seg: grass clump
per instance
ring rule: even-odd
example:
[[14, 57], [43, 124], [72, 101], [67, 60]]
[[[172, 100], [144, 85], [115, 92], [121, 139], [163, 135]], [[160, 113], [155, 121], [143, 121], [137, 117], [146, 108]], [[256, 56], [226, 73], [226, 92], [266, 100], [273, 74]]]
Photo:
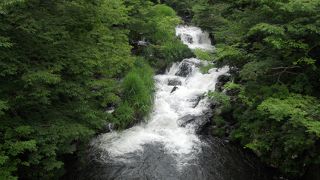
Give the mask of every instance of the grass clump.
[[134, 67], [125, 77], [122, 84], [123, 96], [123, 102], [125, 103], [121, 103], [115, 112], [115, 118], [114, 122], [118, 127], [123, 128], [127, 127], [128, 125], [132, 123], [137, 119], [142, 118], [150, 112], [152, 105], [152, 99], [154, 87], [153, 75], [154, 75], [153, 69], [142, 59], [138, 59], [136, 62]]

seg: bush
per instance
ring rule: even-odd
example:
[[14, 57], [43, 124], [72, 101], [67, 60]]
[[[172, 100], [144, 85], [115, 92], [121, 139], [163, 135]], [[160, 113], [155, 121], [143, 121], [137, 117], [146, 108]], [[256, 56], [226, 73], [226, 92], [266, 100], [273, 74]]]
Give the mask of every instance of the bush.
[[220, 92], [209, 92], [208, 96], [209, 96], [210, 99], [217, 102], [225, 109], [230, 108], [231, 104], [230, 103], [230, 97], [225, 94], [226, 93]]
[[119, 106], [115, 112], [115, 117], [117, 118], [114, 118], [113, 123], [117, 126], [115, 127], [122, 128], [120, 129], [126, 128], [127, 125], [131, 123], [134, 118], [134, 109], [130, 106], [128, 102], [125, 102]]
[[194, 52], [197, 58], [201, 60], [212, 61], [213, 59], [213, 54], [211, 52], [202, 50], [200, 49], [195, 49]]
[[208, 73], [210, 69], [215, 68], [215, 65], [213, 64], [206, 64], [208, 65], [203, 65], [200, 67], [200, 71], [204, 74]]
[[173, 40], [175, 41], [168, 41], [161, 45], [151, 45], [144, 49], [143, 54], [151, 63], [156, 69], [163, 69], [173, 62], [180, 61], [186, 58], [194, 57], [194, 55], [192, 51], [178, 39]]

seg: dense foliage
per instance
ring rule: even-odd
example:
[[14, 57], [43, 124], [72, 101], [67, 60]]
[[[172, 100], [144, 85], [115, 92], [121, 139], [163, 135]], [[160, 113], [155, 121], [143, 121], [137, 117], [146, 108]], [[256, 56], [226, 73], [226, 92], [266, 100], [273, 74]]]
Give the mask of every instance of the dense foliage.
[[[225, 113], [232, 113], [236, 123], [235, 129], [231, 135], [234, 140], [238, 140], [246, 147], [252, 150], [266, 162], [274, 167], [278, 168], [288, 176], [301, 176], [309, 166], [320, 163], [320, 99], [319, 89], [320, 85], [320, 0], [303, 1], [297, 0], [270, 0], [266, 1], [258, 0], [203, 0], [192, 6], [194, 15], [193, 23], [209, 31], [215, 38], [217, 49], [215, 60], [220, 66], [229, 65], [233, 71], [233, 83], [227, 85], [226, 90], [233, 88], [238, 94], [236, 100], [232, 98], [232, 108]], [[217, 93], [211, 96], [223, 97]]]
[[193, 6], [199, 3], [201, 3], [202, 0], [163, 0], [163, 4], [164, 3], [170, 6], [175, 9], [180, 16], [187, 22], [189, 22], [194, 14], [193, 10]]
[[[169, 64], [162, 59], [174, 60], [178, 56], [183, 56], [187, 48], [175, 39], [174, 28], [180, 21], [172, 9], [163, 5], [158, 5], [146, 0], [97, 0], [93, 1], [81, 0], [7, 0], [0, 2], [0, 172], [0, 179], [48, 179], [57, 178], [64, 173], [64, 161], [66, 157], [80, 151], [83, 146], [97, 131], [102, 129], [107, 122], [112, 122], [119, 128], [124, 128], [146, 115], [151, 108], [153, 85], [153, 71], [148, 64]], [[161, 55], [151, 57], [150, 51], [158, 51]], [[145, 40], [149, 45], [139, 45], [135, 42]], [[104, 111], [111, 108], [115, 108], [115, 112], [111, 114]], [[132, 51], [132, 45], [137, 51]]]
[[[157, 71], [162, 71], [166, 68], [168, 64], [185, 58], [193, 56], [193, 54], [187, 46], [181, 43], [181, 41], [175, 37], [175, 29], [172, 27], [176, 27], [181, 21], [177, 16], [174, 10], [166, 5], [160, 4], [153, 5], [151, 2], [143, 0], [127, 0], [127, 3], [131, 10], [130, 13], [130, 21], [129, 25], [131, 30], [129, 36], [132, 43], [135, 46], [134, 51], [139, 54], [145, 57]], [[141, 46], [137, 46], [137, 44], [142, 44]]]

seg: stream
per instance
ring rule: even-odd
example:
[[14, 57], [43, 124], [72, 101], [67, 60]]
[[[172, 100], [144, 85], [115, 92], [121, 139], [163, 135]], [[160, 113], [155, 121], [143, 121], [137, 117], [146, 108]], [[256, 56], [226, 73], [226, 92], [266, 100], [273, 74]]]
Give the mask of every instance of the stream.
[[[87, 167], [78, 179], [99, 179], [103, 180], [116, 179], [136, 179], [149, 180], [149, 179], [170, 180], [265, 180], [273, 179], [267, 175], [268, 173], [266, 168], [250, 154], [246, 153], [240, 148], [225, 142], [223, 140], [207, 135], [200, 135], [202, 131], [212, 118], [212, 114], [210, 106], [210, 102], [205, 95], [208, 91], [214, 91], [219, 76], [228, 73], [228, 67], [218, 69], [213, 68], [206, 74], [201, 73], [200, 67], [209, 63], [195, 58], [190, 58], [174, 64], [169, 68], [165, 74], [155, 75], [156, 89], [153, 110], [145, 122], [128, 129], [121, 132], [113, 132], [102, 134], [92, 141], [89, 159]], [[201, 49], [207, 51], [214, 51], [214, 46], [211, 45], [209, 34], [196, 27], [186, 26], [178, 26], [176, 29], [176, 34], [190, 49]]]

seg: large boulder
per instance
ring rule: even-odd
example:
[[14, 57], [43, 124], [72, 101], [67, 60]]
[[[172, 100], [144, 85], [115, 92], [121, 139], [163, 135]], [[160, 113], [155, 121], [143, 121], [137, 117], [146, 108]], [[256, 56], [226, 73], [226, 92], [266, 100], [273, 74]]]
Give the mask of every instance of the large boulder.
[[196, 130], [194, 131], [198, 134], [202, 134], [201, 133], [210, 123], [211, 119], [213, 115], [211, 111], [208, 111], [203, 114], [204, 115], [197, 116], [191, 115], [187, 115], [183, 117], [178, 120], [178, 125], [182, 127], [191, 126]]
[[176, 76], [187, 77], [192, 71], [192, 64], [188, 62], [182, 62], [179, 67], [179, 69], [177, 73], [175, 74]]

